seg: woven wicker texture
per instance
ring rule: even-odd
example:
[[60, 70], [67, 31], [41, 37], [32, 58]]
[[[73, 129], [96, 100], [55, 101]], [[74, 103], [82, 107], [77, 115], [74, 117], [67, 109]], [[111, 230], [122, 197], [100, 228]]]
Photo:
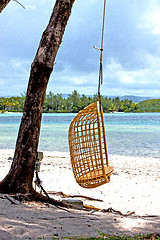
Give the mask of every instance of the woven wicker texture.
[[105, 129], [104, 123], [103, 112], [101, 105], [99, 101], [91, 104], [87, 107], [80, 111], [72, 121], [70, 125], [68, 139], [69, 137], [69, 143], [71, 160], [74, 176], [77, 182], [81, 187], [88, 188], [93, 188], [109, 182], [109, 177], [114, 171], [112, 167], [108, 163], [108, 158], [106, 142]]

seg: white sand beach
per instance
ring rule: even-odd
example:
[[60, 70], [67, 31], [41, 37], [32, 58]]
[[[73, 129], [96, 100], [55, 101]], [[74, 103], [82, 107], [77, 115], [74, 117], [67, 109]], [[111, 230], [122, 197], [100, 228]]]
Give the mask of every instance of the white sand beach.
[[[90, 205], [103, 209], [112, 208], [125, 214], [134, 211], [136, 213], [128, 217], [110, 213], [94, 212], [89, 212], [71, 210], [68, 212], [49, 205], [38, 203], [27, 203], [15, 205], [11, 204], [8, 200], [1, 196], [0, 201], [0, 239], [36, 239], [45, 235], [46, 239], [52, 239], [51, 235], [58, 238], [70, 236], [93, 236], [98, 235], [98, 230], [108, 234], [129, 234], [155, 232], [160, 232], [160, 158], [146, 158], [122, 156], [115, 155], [109, 156], [110, 164], [114, 167], [115, 172], [111, 177], [110, 183], [104, 185], [94, 189], [85, 189], [79, 186], [75, 181], [71, 167], [69, 153], [55, 152], [44, 152], [44, 157], [42, 161], [39, 177], [43, 181], [42, 185], [47, 192], [62, 192], [68, 195], [82, 195], [103, 200], [103, 202], [95, 201], [90, 201], [83, 199], [83, 204]], [[0, 149], [0, 181], [5, 177], [10, 167], [12, 160], [8, 160], [13, 157], [14, 150]], [[60, 197], [51, 195], [57, 199], [61, 199]]]

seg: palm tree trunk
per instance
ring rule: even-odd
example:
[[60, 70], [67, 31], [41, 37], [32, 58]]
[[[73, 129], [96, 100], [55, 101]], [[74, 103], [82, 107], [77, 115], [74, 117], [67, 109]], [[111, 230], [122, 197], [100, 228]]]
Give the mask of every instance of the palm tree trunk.
[[10, 1], [11, 0], [0, 0], [0, 14], [7, 5]]
[[31, 69], [27, 93], [24, 108], [23, 116], [22, 118], [18, 136], [16, 146], [14, 157], [11, 167], [10, 171], [0, 184], [0, 192], [15, 193], [26, 193], [33, 192], [32, 184], [33, 180], [35, 162], [39, 140], [40, 131], [42, 114], [43, 106], [47, 85], [51, 74], [53, 70], [54, 62], [60, 45], [62, 41], [62, 39], [71, 11], [73, 4], [75, 0], [57, 0], [56, 2], [48, 25], [42, 36], [38, 50], [34, 60], [32, 64]]

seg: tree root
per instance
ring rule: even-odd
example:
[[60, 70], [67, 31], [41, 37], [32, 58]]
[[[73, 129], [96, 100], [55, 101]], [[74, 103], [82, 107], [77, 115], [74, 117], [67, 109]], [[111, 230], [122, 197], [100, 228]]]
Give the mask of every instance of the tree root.
[[18, 204], [18, 201], [21, 202], [21, 203], [26, 201], [27, 202], [33, 201], [38, 202], [47, 203], [52, 205], [56, 207], [65, 210], [67, 209], [82, 210], [88, 211], [91, 210], [84, 207], [79, 207], [75, 205], [66, 203], [61, 201], [59, 201], [49, 197], [50, 196], [45, 196], [37, 192], [32, 188], [30, 192], [31, 193], [23, 194], [19, 193], [15, 194], [8, 194], [8, 193], [3, 195], [3, 199], [4, 198], [8, 199], [11, 203], [12, 204]]
[[67, 197], [74, 198], [82, 198], [92, 201], [96, 201], [103, 202], [103, 200], [90, 197], [82, 195], [69, 195], [62, 192], [60, 192], [48, 191], [48, 194], [56, 195], [60, 196], [64, 198], [69, 198]]

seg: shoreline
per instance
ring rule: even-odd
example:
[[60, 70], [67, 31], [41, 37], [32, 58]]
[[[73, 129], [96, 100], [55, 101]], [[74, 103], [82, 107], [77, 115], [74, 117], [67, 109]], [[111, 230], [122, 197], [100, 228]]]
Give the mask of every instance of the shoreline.
[[[92, 201], [82, 198], [83, 204], [93, 206], [102, 209], [106, 209], [111, 208], [124, 214], [131, 212], [135, 212], [135, 214], [128, 216], [124, 216], [112, 213], [93, 212], [95, 211], [86, 212], [82, 210], [75, 210], [71, 209], [67, 210], [56, 208], [55, 206], [38, 202], [29, 202], [13, 204], [5, 198], [5, 194], [0, 194], [0, 239], [15, 240], [25, 240], [30, 239], [34, 240], [41, 239], [63, 239], [63, 237], [73, 237], [77, 236], [88, 237], [99, 236], [98, 231], [105, 234], [116, 235], [130, 235], [152, 233], [156, 233], [160, 228], [160, 207], [159, 203], [160, 189], [160, 160], [153, 158], [139, 158], [113, 155], [109, 156], [110, 160], [110, 165], [114, 166], [115, 172], [111, 177], [111, 182], [94, 189], [84, 189], [77, 184], [74, 178], [70, 162], [69, 153], [61, 152], [44, 152], [44, 157], [41, 166], [39, 176], [42, 181], [43, 188], [48, 192], [52, 191], [59, 192], [69, 195], [81, 195], [103, 200], [104, 202]], [[0, 149], [0, 182], [9, 171], [13, 156], [14, 150]], [[48, 195], [58, 200], [62, 200], [60, 196]]]
[[[134, 114], [141, 113], [160, 113], [160, 110], [156, 110], [158, 111], [134, 111], [136, 112], [129, 111], [125, 111], [119, 112], [120, 111], [115, 111], [103, 112], [106, 114], [107, 112], [107, 114], [109, 113], [114, 114], [118, 113], [116, 114], [123, 113], [121, 114], [126, 113], [134, 113], [132, 114], [136, 113]], [[52, 113], [57, 114], [78, 114], [78, 112], [42, 112], [42, 114], [54, 114]], [[14, 113], [17, 114], [15, 113], [19, 113], [23, 114], [23, 111], [3, 111], [5, 112], [1, 111], [0, 110], [0, 114]]]
[[[158, 197], [160, 194], [160, 158], [129, 157], [127, 156], [109, 155], [109, 164], [114, 167], [115, 173], [111, 177], [111, 182], [94, 189], [84, 189], [77, 184], [74, 178], [70, 161], [70, 157], [68, 152], [43, 152], [44, 156], [41, 166], [39, 174], [40, 179], [43, 181], [43, 186], [46, 191], [61, 191], [66, 194], [75, 195], [83, 195], [103, 200], [103, 203], [95, 202], [93, 206], [107, 209], [107, 208], [111, 207], [122, 212], [133, 211], [138, 215], [160, 215], [160, 209]], [[8, 158], [12, 158], [15, 150], [0, 149], [0, 182], [5, 176], [9, 170], [12, 160], [8, 160]]]

